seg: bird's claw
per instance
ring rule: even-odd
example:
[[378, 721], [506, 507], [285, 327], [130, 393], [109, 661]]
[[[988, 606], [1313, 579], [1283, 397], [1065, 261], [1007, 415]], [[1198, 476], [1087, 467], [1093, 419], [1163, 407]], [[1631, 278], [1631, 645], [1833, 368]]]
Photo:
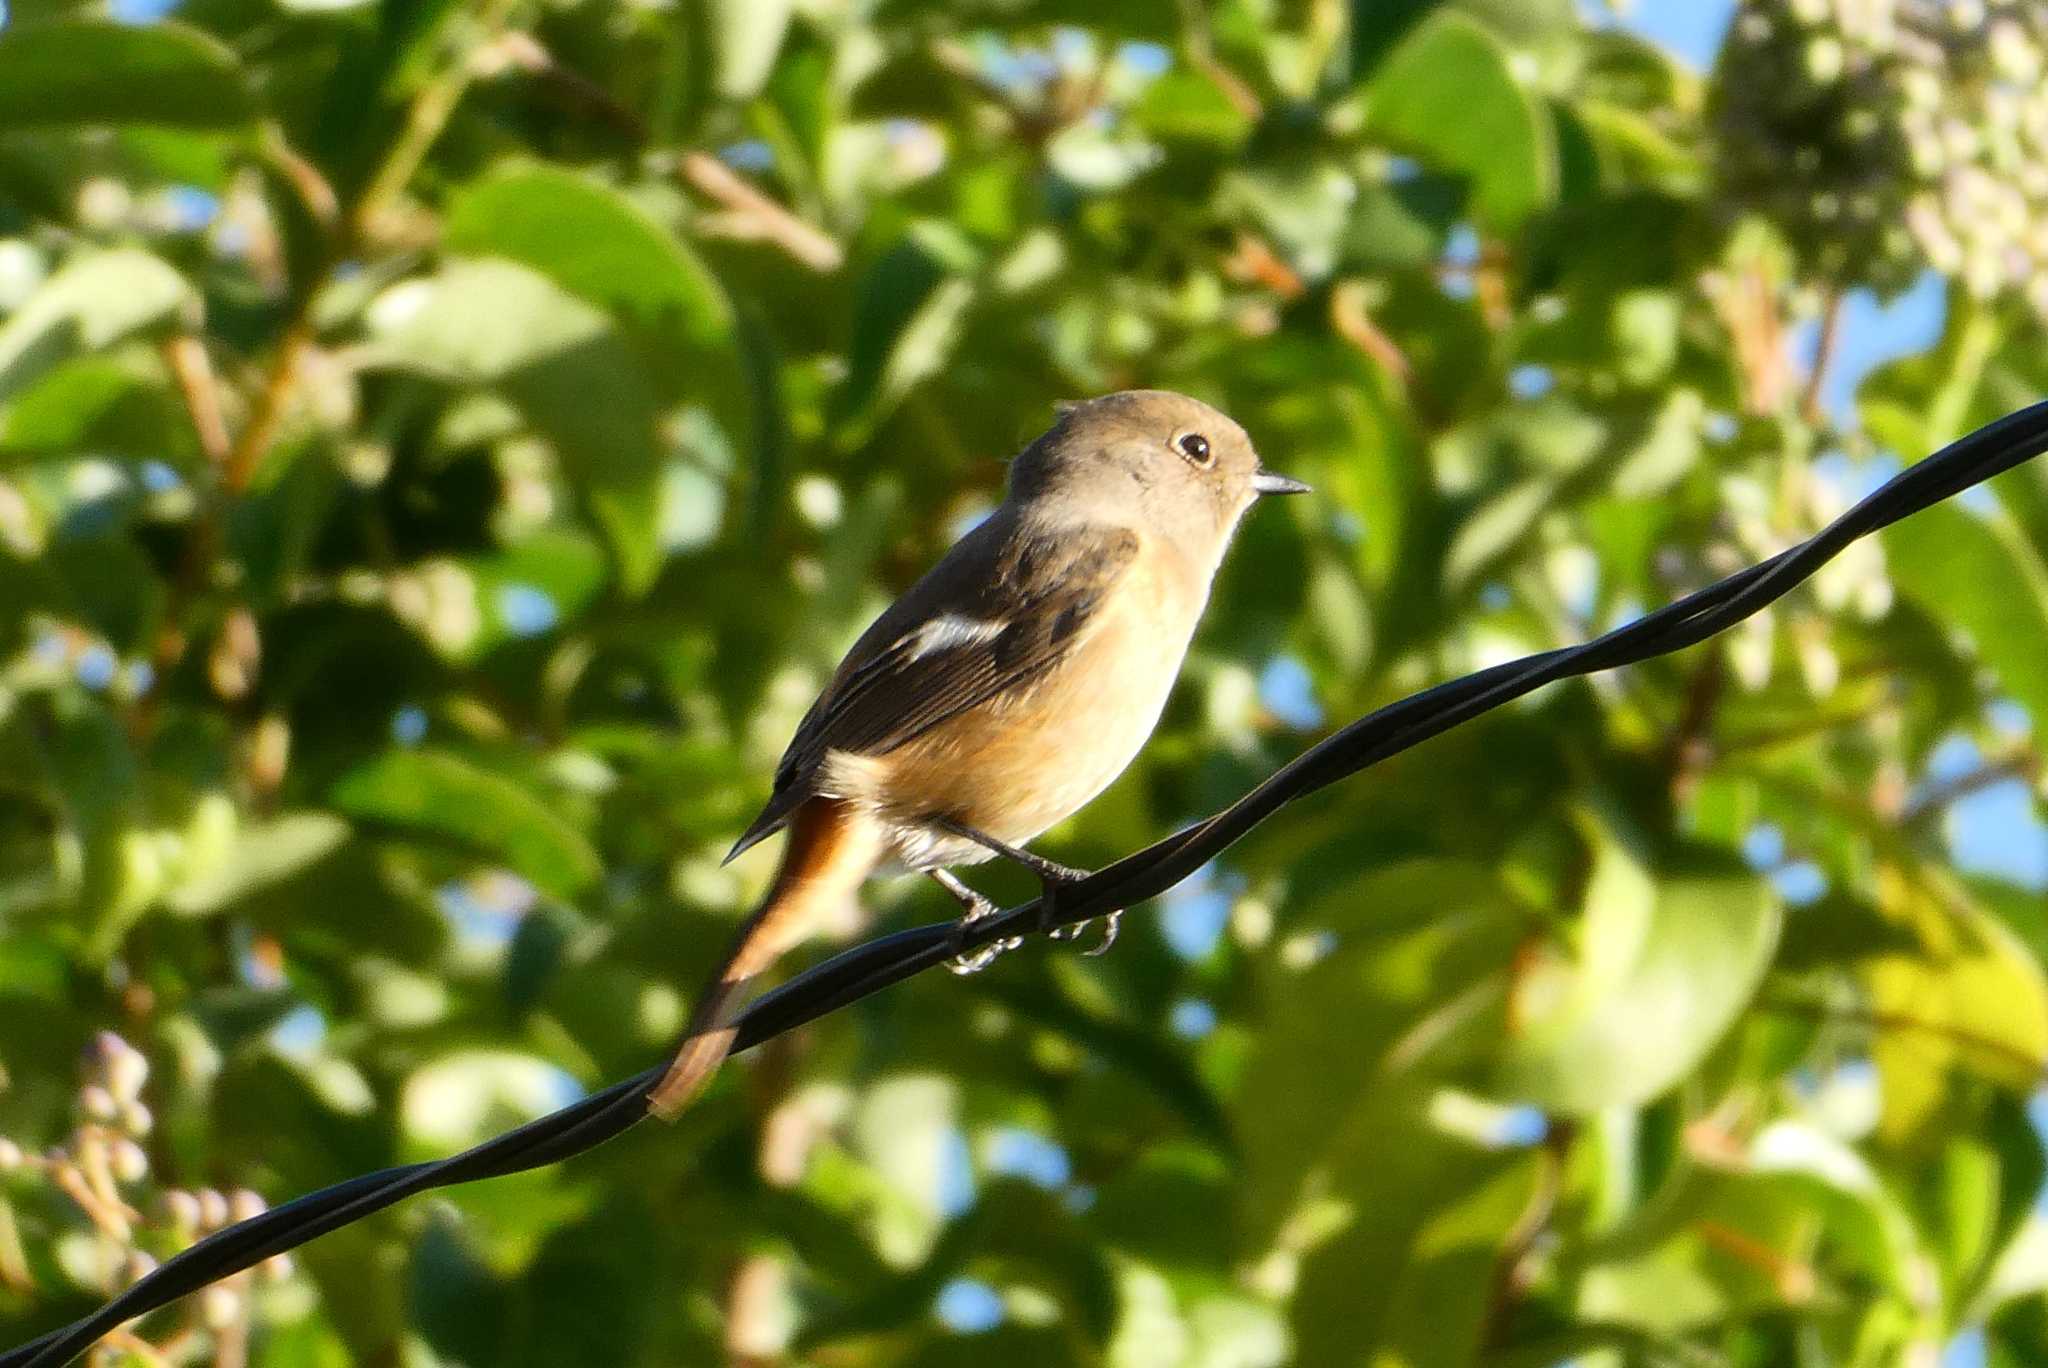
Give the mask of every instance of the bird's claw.
[[[1062, 942], [1079, 937], [1088, 920], [1070, 926], [1061, 924], [1058, 904], [1062, 890], [1091, 877], [1091, 871], [1077, 869], [1000, 841], [963, 824], [943, 819], [934, 819], [940, 828], [969, 839], [1039, 875], [1041, 887], [1034, 929]], [[1021, 944], [1022, 937], [1005, 937], [971, 952], [964, 948], [966, 926], [997, 911], [993, 903], [941, 869], [930, 871], [967, 909], [956, 933], [956, 952], [947, 965], [953, 972], [964, 975], [983, 970], [1004, 952]], [[1092, 957], [1104, 955], [1116, 939], [1121, 911], [1106, 914], [1103, 940], [1085, 954]]]
[[[1103, 919], [1104, 923], [1102, 938], [1096, 946], [1082, 953], [1087, 957], [1093, 958], [1105, 955], [1115, 943], [1120, 929], [1121, 910], [1108, 912]], [[1089, 923], [1080, 923], [1083, 927]]]
[[967, 929], [975, 922], [998, 911], [994, 904], [983, 899], [969, 909], [956, 924], [953, 935], [955, 953], [945, 964], [949, 971], [960, 976], [972, 975], [985, 969], [1004, 953], [1021, 945], [1022, 937], [1002, 937], [978, 949], [968, 950], [965, 945]]
[[[1097, 945], [1083, 952], [1084, 956], [1092, 958], [1106, 954], [1116, 941], [1120, 927], [1121, 910], [1105, 914], [1102, 939]], [[1091, 918], [1070, 925], [1054, 928], [1048, 933], [1053, 939], [1063, 941], [1078, 940], [1086, 930], [1096, 919]]]

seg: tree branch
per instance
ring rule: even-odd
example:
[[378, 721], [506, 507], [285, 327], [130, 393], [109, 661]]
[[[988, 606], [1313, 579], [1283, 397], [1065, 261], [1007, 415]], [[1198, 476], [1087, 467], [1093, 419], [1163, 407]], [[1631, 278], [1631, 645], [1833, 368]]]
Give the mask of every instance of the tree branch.
[[727, 211], [716, 223], [731, 237], [769, 242], [814, 271], [824, 273], [837, 270], [844, 262], [844, 251], [836, 240], [802, 219], [752, 185], [717, 158], [695, 150], [682, 156], [679, 170], [691, 186], [721, 205]]

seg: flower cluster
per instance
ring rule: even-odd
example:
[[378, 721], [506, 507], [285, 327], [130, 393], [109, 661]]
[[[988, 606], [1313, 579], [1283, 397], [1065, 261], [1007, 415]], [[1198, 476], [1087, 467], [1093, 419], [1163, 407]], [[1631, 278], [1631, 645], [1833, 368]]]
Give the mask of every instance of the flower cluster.
[[[261, 1213], [267, 1204], [253, 1191], [188, 1190], [157, 1182], [146, 1147], [155, 1121], [141, 1094], [151, 1072], [147, 1058], [117, 1034], [102, 1031], [86, 1050], [68, 1138], [39, 1152], [0, 1136], [0, 1284], [34, 1295], [47, 1275], [104, 1297], [153, 1272], [160, 1259], [217, 1230]], [[125, 1330], [108, 1342], [160, 1362], [203, 1340], [245, 1346], [252, 1327], [254, 1278], [246, 1274], [212, 1285], [198, 1295], [183, 1323], [172, 1325], [152, 1344]], [[269, 1285], [291, 1278], [292, 1262], [282, 1254], [261, 1266], [254, 1276]]]
[[1744, 0], [1728, 39], [1715, 114], [1723, 189], [1735, 203], [1775, 217], [1807, 264], [1838, 283], [1897, 289], [1926, 265], [1960, 281], [1980, 300], [2018, 294], [2048, 316], [2048, 54], [2048, 8], [2020, 0]]

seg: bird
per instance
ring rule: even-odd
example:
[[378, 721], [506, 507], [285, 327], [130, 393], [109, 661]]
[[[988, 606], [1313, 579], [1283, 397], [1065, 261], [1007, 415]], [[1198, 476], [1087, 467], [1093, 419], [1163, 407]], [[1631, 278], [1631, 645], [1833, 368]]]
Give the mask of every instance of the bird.
[[647, 1105], [672, 1121], [707, 1083], [730, 1051], [746, 986], [855, 897], [868, 878], [891, 869], [925, 872], [964, 906], [964, 923], [996, 910], [950, 870], [1004, 856], [1034, 870], [1049, 892], [1085, 875], [1025, 850], [1026, 843], [1086, 805], [1118, 776], [1142, 748], [1162, 713], [1227, 548], [1241, 519], [1262, 495], [1308, 493], [1308, 485], [1264, 468], [1245, 429], [1209, 404], [1168, 390], [1131, 390], [1061, 405], [1051, 426], [1011, 461], [1005, 498], [860, 635], [797, 728], [775, 772], [771, 797], [725, 858], [729, 861], [779, 830], [788, 833], [779, 869], [762, 904], [744, 923], [703, 993]]

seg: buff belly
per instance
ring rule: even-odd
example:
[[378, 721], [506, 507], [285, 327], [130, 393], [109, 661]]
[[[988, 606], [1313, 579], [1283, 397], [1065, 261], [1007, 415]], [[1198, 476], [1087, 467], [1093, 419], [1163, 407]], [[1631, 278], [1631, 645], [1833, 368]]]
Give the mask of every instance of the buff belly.
[[912, 870], [983, 862], [993, 857], [988, 849], [931, 823], [939, 815], [1012, 845], [1023, 845], [1083, 807], [1121, 774], [1149, 738], [1170, 693], [1188, 638], [1160, 632], [1158, 621], [1181, 616], [1147, 613], [1107, 621], [1030, 691], [1011, 693], [957, 716], [885, 756], [828, 755], [820, 790], [852, 800], [880, 821], [893, 863]]

